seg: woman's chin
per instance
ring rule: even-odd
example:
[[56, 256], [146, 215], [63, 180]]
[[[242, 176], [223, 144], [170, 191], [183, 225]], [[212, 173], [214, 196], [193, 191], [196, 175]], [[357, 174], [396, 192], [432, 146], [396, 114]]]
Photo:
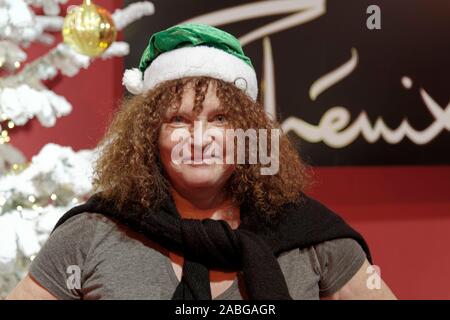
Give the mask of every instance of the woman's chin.
[[215, 165], [184, 165], [181, 172], [184, 183], [189, 186], [194, 188], [214, 186], [223, 178], [224, 171], [219, 168]]

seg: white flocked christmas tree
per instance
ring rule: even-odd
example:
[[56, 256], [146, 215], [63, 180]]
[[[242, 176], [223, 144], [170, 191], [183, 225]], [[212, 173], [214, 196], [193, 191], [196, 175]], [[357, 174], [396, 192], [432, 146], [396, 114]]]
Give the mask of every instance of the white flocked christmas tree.
[[[61, 74], [67, 77], [74, 77], [81, 68], [88, 68], [93, 60], [127, 55], [129, 51], [129, 44], [121, 41], [115, 41], [97, 58], [80, 53], [64, 42], [55, 44], [55, 34], [60, 33], [63, 27], [65, 14], [61, 8], [68, 0], [0, 0], [0, 171], [0, 300], [7, 294], [26, 273], [30, 263], [48, 237], [51, 230], [61, 215], [90, 194], [91, 190], [92, 165], [95, 158], [96, 150], [82, 150], [75, 152], [71, 148], [52, 144], [45, 145], [38, 154], [32, 157], [31, 161], [27, 161], [23, 155], [10, 141], [9, 130], [17, 130], [35, 117], [43, 127], [53, 127], [59, 117], [68, 116], [76, 105], [72, 105], [65, 97], [57, 94], [45, 86], [44, 82]], [[140, 18], [154, 14], [154, 7], [151, 2], [144, 1], [134, 3], [125, 8], [119, 8], [113, 12], [111, 16], [117, 31], [123, 30], [126, 26]], [[27, 61], [27, 49], [31, 43], [40, 43], [50, 48], [45, 54], [32, 61]], [[39, 16], [36, 12], [44, 13]]]

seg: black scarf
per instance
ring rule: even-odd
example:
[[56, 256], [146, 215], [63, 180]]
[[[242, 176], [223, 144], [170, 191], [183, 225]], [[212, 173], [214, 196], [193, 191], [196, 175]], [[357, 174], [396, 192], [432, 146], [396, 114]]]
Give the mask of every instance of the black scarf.
[[305, 248], [325, 241], [347, 237], [355, 239], [366, 253], [368, 260], [372, 262], [368, 246], [362, 236], [348, 225], [341, 217], [317, 201], [303, 194], [299, 204], [286, 204], [277, 219], [269, 219], [245, 201], [240, 207], [240, 216], [241, 222], [238, 228], [233, 231], [226, 221], [207, 219], [202, 220], [181, 218], [171, 197], [161, 205], [158, 210], [147, 210], [137, 204], [131, 204], [119, 211], [112, 203], [104, 200], [99, 193], [92, 195], [84, 204], [74, 207], [63, 215], [55, 226], [52, 232], [65, 221], [76, 214], [87, 212], [104, 214], [128, 226], [168, 249], [182, 254], [184, 258], [182, 278], [171, 299], [186, 300], [211, 300], [209, 269], [242, 270], [248, 297], [253, 300], [269, 299], [291, 299], [286, 282], [276, 257], [283, 252], [298, 248]]

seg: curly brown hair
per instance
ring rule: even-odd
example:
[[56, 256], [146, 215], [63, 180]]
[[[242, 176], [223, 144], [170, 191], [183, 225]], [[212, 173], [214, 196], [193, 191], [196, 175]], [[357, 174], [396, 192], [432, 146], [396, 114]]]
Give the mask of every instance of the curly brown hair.
[[[250, 129], [281, 129], [279, 124], [267, 115], [260, 103], [253, 101], [241, 90], [232, 84], [220, 80], [207, 77], [187, 77], [181, 79], [166, 81], [144, 95], [124, 97], [120, 107], [114, 115], [107, 131], [99, 145], [100, 154], [95, 163], [93, 184], [96, 191], [101, 191], [103, 196], [113, 201], [120, 207], [130, 200], [148, 208], [156, 208], [170, 195], [170, 184], [160, 162], [158, 143], [159, 132], [168, 106], [180, 106], [183, 90], [189, 82], [195, 90], [194, 110], [201, 109], [209, 83], [215, 81], [217, 96], [228, 120], [233, 128]], [[234, 204], [239, 205], [244, 201], [249, 201], [260, 211], [270, 216], [276, 214], [283, 205], [290, 202], [297, 202], [309, 182], [310, 170], [302, 161], [298, 153], [285, 134], [281, 134], [279, 146], [279, 172], [274, 175], [260, 175], [261, 164], [237, 164], [226, 188]]]

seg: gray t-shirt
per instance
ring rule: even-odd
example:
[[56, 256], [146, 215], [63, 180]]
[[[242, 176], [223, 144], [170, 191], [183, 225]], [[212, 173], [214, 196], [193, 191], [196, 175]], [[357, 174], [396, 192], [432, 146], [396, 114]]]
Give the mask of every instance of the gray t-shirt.
[[[167, 250], [115, 220], [98, 213], [82, 213], [69, 219], [55, 230], [32, 262], [29, 271], [30, 275], [58, 299], [171, 299], [179, 281], [172, 267]], [[355, 239], [341, 238], [302, 249], [295, 249], [283, 253], [277, 258], [286, 280], [291, 296], [295, 299], [314, 299], [333, 294], [349, 281], [362, 265], [367, 256]], [[214, 300], [246, 299], [244, 280], [239, 272], [231, 286]], [[80, 271], [80, 287], [77, 289], [76, 271]]]

